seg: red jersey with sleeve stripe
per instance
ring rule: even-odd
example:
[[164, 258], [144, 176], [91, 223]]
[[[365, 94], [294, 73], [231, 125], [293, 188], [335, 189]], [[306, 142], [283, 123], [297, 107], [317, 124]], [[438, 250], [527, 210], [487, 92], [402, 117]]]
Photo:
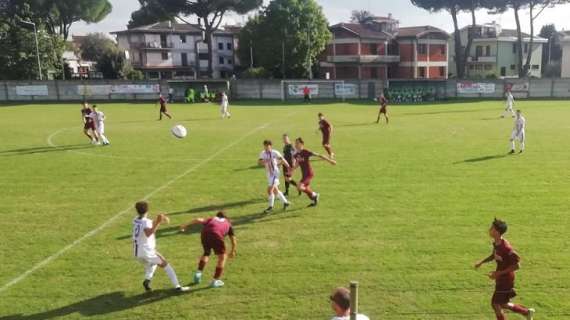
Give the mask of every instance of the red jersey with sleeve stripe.
[[[493, 244], [493, 253], [495, 260], [497, 264], [496, 271], [503, 271], [511, 267], [516, 265], [520, 262], [520, 258], [507, 240], [504, 239], [503, 238], [499, 244]], [[510, 272], [497, 279], [497, 281], [510, 279], [514, 280], [514, 272]]]
[[159, 99], [159, 102], [161, 106], [165, 106], [166, 104], [166, 100], [165, 98], [161, 96]]
[[323, 119], [319, 121], [319, 127], [323, 134], [330, 134], [331, 128], [331, 124], [325, 119]]
[[213, 235], [219, 238], [223, 239], [226, 235], [233, 236], [234, 234], [233, 228], [230, 222], [224, 218], [214, 217], [206, 220], [203, 224], [202, 236]]
[[308, 150], [304, 149], [303, 150], [297, 151], [294, 155], [296, 161], [301, 169], [302, 175], [305, 179], [305, 177], [310, 177], [314, 175], [314, 173], [310, 163], [310, 158], [315, 155], [314, 154], [314, 153]]

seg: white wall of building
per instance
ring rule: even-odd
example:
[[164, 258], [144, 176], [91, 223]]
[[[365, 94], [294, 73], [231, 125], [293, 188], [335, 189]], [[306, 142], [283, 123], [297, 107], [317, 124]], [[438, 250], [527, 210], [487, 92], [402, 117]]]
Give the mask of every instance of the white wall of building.
[[561, 77], [564, 78], [570, 78], [570, 35], [565, 37], [562, 43], [563, 56], [562, 57], [562, 64], [561, 69], [562, 67]]

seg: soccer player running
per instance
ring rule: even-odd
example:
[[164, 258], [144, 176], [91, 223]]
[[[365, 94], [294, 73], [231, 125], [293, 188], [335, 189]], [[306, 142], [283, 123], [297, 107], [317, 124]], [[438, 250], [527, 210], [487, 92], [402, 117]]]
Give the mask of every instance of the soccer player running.
[[386, 124], [390, 123], [389, 122], [389, 119], [387, 113], [387, 109], [388, 101], [384, 95], [385, 94], [381, 94], [379, 98], [377, 99], [380, 105], [380, 107], [376, 123], [379, 123], [380, 121], [381, 115], [385, 115], [384, 116], [386, 120]]
[[159, 121], [163, 119], [162, 118], [163, 114], [169, 118], [170, 119], [172, 119], [172, 116], [168, 113], [167, 106], [167, 102], [163, 95], [161, 94], [160, 93], [158, 103], [160, 104], [159, 119]]
[[516, 148], [515, 141], [519, 141], [520, 145], [519, 147], [520, 149], [519, 153], [523, 153], [525, 149], [525, 139], [526, 119], [522, 115], [521, 110], [516, 110], [516, 117], [514, 123], [514, 127], [510, 138], [511, 148], [510, 154], [514, 154]]
[[334, 159], [335, 155], [332, 149], [331, 144], [331, 139], [333, 131], [333, 126], [326, 120], [324, 114], [319, 112], [318, 116], [319, 120], [319, 130], [321, 131], [322, 135], [322, 145], [330, 158]]
[[164, 269], [176, 290], [182, 292], [189, 291], [189, 287], [182, 287], [179, 282], [176, 274], [171, 265], [167, 262], [165, 258], [156, 251], [156, 243], [155, 234], [161, 223], [165, 221], [168, 222], [168, 217], [164, 214], [159, 214], [153, 222], [148, 216], [149, 204], [143, 200], [134, 204], [138, 215], [133, 221], [133, 234], [132, 234], [134, 249], [134, 256], [140, 263], [144, 264], [145, 270], [145, 279], [142, 284], [146, 291], [152, 291], [150, 284], [158, 265]]
[[[284, 195], [287, 196], [289, 195], [289, 191], [290, 185], [297, 186], [297, 183], [293, 179], [294, 157], [295, 149], [290, 140], [289, 134], [284, 134], [283, 137], [284, 148], [283, 149], [283, 156], [284, 158], [290, 166], [289, 168], [283, 165], [283, 171], [285, 182], [285, 191]], [[301, 193], [299, 190], [299, 196]]]
[[520, 267], [520, 258], [509, 243], [503, 236], [507, 230], [507, 223], [495, 218], [489, 230], [489, 234], [493, 241], [493, 250], [490, 256], [475, 264], [475, 268], [479, 269], [483, 264], [495, 261], [497, 264], [496, 271], [488, 273], [489, 278], [496, 281], [495, 290], [492, 299], [492, 307], [496, 315], [496, 320], [505, 320], [506, 318], [504, 311], [505, 309], [525, 316], [527, 320], [532, 320], [535, 313], [535, 309], [530, 309], [523, 306], [511, 303], [510, 300], [517, 295], [514, 289], [515, 279], [515, 273]]
[[510, 89], [506, 93], [506, 106], [505, 110], [501, 116], [501, 118], [505, 118], [505, 114], [506, 115], [510, 114], [513, 118], [515, 117], [515, 113], [513, 110], [514, 103], [515, 99]]
[[227, 117], [228, 119], [231, 118], [231, 115], [229, 111], [229, 100], [227, 95], [226, 92], [222, 92], [221, 95], [221, 99], [220, 110], [222, 119], [226, 118]]
[[214, 278], [210, 286], [214, 288], [218, 288], [224, 286], [224, 282], [220, 279], [223, 273], [227, 256], [224, 238], [229, 235], [232, 245], [229, 257], [232, 258], [236, 257], [237, 242], [231, 223], [223, 211], [219, 211], [215, 217], [205, 219], [201, 218], [195, 219], [189, 223], [181, 226], [181, 231], [184, 232], [191, 225], [202, 225], [201, 238], [202, 246], [204, 251], [199, 260], [198, 269], [194, 275], [194, 283], [198, 284], [201, 282], [203, 271], [213, 250], [218, 259], [217, 262]]
[[284, 206], [283, 209], [286, 210], [290, 205], [290, 203], [285, 196], [279, 189], [280, 180], [279, 179], [280, 175], [279, 166], [281, 164], [287, 168], [291, 167], [289, 163], [284, 158], [280, 153], [272, 148], [272, 142], [266, 139], [263, 143], [264, 149], [260, 154], [258, 161], [258, 164], [265, 167], [268, 183], [268, 187], [267, 189], [269, 206], [263, 213], [268, 213], [273, 210], [276, 196], [282, 201]]
[[110, 145], [110, 142], [105, 135], [105, 126], [104, 122], [105, 120], [105, 116], [103, 112], [98, 110], [97, 106], [93, 105], [92, 107], [93, 111], [89, 116], [91, 117], [95, 125], [95, 130], [99, 139], [101, 140], [103, 145]]
[[83, 124], [84, 124], [83, 128], [83, 132], [85, 136], [87, 136], [92, 144], [96, 144], [98, 142], [98, 138], [97, 135], [95, 131], [95, 126], [93, 120], [89, 115], [93, 112], [92, 111], [89, 107], [87, 102], [83, 102], [81, 111]]
[[305, 193], [313, 202], [308, 207], [313, 207], [318, 205], [320, 195], [312, 190], [310, 186], [312, 180], [314, 176], [314, 172], [310, 163], [310, 158], [314, 156], [322, 159], [328, 162], [333, 165], [336, 165], [336, 161], [327, 157], [310, 151], [305, 148], [303, 139], [300, 137], [295, 140], [295, 147], [297, 151], [294, 156], [295, 160], [295, 168], [300, 167], [302, 174], [302, 178], [298, 184], [299, 190]]

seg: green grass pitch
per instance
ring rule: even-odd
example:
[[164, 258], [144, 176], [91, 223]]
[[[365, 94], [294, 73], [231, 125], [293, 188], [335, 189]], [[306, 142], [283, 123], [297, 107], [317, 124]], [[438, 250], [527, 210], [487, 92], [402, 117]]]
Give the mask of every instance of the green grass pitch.
[[[171, 105], [175, 120], [156, 121], [158, 110], [151, 104], [99, 104], [107, 116], [106, 130], [112, 147], [91, 147], [81, 132], [79, 104], [0, 106], [0, 262], [0, 319], [329, 319], [332, 314], [328, 300], [329, 291], [354, 279], [360, 282], [361, 311], [374, 319], [494, 319], [489, 303], [494, 284], [484, 275], [494, 267], [492, 263], [475, 272], [472, 264], [492, 251], [486, 229], [495, 216], [506, 219], [510, 227], [507, 236], [522, 257], [522, 269], [518, 272], [516, 301], [537, 308], [537, 319], [570, 319], [570, 218], [570, 101], [518, 101], [527, 119], [527, 152], [521, 155], [506, 156], [513, 120], [499, 118], [505, 103], [496, 101], [391, 107], [391, 125], [374, 125], [377, 108], [371, 104], [346, 104], [288, 105], [263, 102], [233, 104], [233, 119], [221, 121], [217, 105]], [[211, 215], [221, 207], [234, 219], [239, 243], [237, 258], [228, 263], [223, 289], [206, 289], [207, 283], [193, 288], [190, 294], [170, 294], [170, 284], [163, 270], [158, 270], [153, 283], [155, 293], [146, 296], [142, 291], [143, 267], [132, 258], [130, 236], [134, 202], [149, 194], [152, 212], [169, 212], [172, 221], [158, 233], [158, 250], [167, 257], [183, 282], [189, 283], [201, 251], [198, 233], [177, 234], [177, 226], [196, 217]], [[314, 163], [316, 175], [312, 185], [322, 195], [319, 208], [307, 208], [308, 199], [294, 195], [292, 210], [264, 216], [266, 179], [263, 170], [255, 167], [262, 140], [270, 137], [281, 150], [281, 133], [304, 137], [308, 148], [321, 153], [320, 136], [315, 133], [318, 112], [324, 112], [336, 128], [333, 143], [339, 163], [335, 168], [321, 161]], [[190, 129], [188, 138], [176, 140], [168, 130], [178, 122]], [[4, 286], [46, 259], [50, 259], [11, 287]], [[206, 268], [205, 280], [212, 278], [214, 264]]]

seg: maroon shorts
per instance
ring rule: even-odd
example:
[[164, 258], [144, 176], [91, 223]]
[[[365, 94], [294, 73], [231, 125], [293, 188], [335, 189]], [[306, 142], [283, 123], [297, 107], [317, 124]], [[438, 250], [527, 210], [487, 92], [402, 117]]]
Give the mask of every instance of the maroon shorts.
[[379, 112], [385, 114], [387, 113], [387, 108], [385, 107], [381, 107]]
[[309, 186], [314, 176], [315, 175], [311, 175], [307, 176], [303, 176], [300, 182], [302, 184], [305, 186]]
[[225, 243], [224, 239], [216, 235], [204, 234], [201, 236], [201, 240], [204, 252], [203, 255], [206, 256], [210, 256], [213, 249], [215, 255], [221, 255], [226, 253]]
[[495, 291], [492, 298], [492, 303], [501, 305], [509, 303], [512, 298], [516, 297], [516, 292], [514, 288], [514, 281], [510, 279], [500, 279], [496, 282]]
[[286, 168], [288, 167], [283, 166], [283, 172], [284, 176], [288, 178], [292, 177], [293, 171], [291, 168]]
[[161, 105], [160, 110], [161, 113], [163, 113], [167, 112], [167, 110], [166, 106]]
[[326, 145], [330, 144], [330, 133], [323, 133], [322, 141], [322, 145]]
[[93, 123], [88, 122], [84, 124], [84, 130], [90, 130], [88, 129], [95, 130], [95, 126], [94, 123]]

